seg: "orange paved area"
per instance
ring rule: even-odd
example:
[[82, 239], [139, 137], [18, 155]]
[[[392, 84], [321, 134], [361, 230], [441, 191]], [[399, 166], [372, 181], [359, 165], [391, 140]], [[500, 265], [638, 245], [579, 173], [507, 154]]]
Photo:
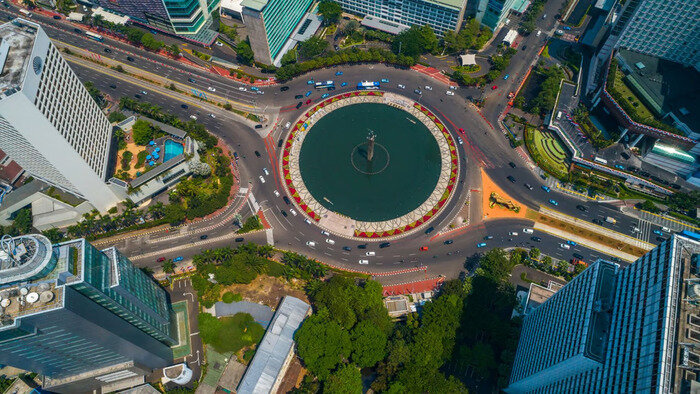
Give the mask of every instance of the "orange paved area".
[[[491, 180], [482, 168], [481, 170], [482, 186], [482, 210], [485, 220], [501, 218], [525, 218], [527, 209], [525, 205], [513, 199], [507, 194]], [[500, 197], [510, 201], [521, 207], [520, 212], [517, 213], [498, 205], [491, 207], [489, 205], [489, 199], [492, 192], [496, 192]]]
[[444, 281], [444, 277], [438, 277], [425, 280], [387, 286], [383, 286], [383, 296], [399, 295], [404, 294], [420, 293], [437, 290]]

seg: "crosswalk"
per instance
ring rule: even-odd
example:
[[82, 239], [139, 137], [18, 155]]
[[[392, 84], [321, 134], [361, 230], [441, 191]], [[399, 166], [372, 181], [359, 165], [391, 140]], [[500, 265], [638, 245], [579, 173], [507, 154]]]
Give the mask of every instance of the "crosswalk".
[[691, 231], [696, 232], [700, 231], [700, 228], [692, 226], [693, 225], [686, 224], [674, 219], [664, 217], [660, 215], [656, 215], [642, 210], [637, 210], [636, 212], [641, 219], [648, 221], [659, 226], [665, 227], [675, 232], [686, 231]]

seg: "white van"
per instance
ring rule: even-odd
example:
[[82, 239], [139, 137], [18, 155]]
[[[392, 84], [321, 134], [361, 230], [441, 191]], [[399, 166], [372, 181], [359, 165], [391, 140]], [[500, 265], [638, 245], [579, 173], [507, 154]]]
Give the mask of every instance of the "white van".
[[559, 244], [559, 245], [562, 249], [566, 249], [566, 250], [570, 249], [570, 245], [562, 243]]
[[366, 265], [369, 264], [369, 261], [365, 259], [362, 259], [357, 262], [362, 265]]
[[325, 242], [329, 244], [334, 245], [335, 243], [335, 241], [331, 239], [326, 239]]
[[556, 118], [557, 120], [561, 119], [562, 113], [561, 111], [558, 111]]
[[366, 251], [366, 256], [374, 256], [377, 254], [373, 251], [368, 251], [367, 253]]
[[313, 241], [308, 241], [307, 240], [306, 245], [310, 247], [315, 247], [316, 245], [317, 244]]
[[531, 234], [533, 233], [533, 229], [527, 228], [523, 228], [523, 233]]

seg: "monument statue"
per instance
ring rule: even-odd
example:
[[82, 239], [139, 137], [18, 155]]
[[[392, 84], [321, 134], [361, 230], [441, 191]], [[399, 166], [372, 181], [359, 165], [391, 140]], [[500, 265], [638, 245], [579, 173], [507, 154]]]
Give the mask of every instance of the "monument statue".
[[367, 138], [368, 142], [367, 155], [367, 159], [368, 161], [372, 161], [374, 152], [374, 147], [376, 136], [375, 132], [370, 129], [369, 134]]

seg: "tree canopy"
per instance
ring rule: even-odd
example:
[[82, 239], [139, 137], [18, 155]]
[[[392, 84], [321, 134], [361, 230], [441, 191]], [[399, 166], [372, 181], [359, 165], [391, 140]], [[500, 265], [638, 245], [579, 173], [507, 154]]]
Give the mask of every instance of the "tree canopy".
[[335, 23], [339, 21], [342, 13], [342, 8], [339, 3], [331, 0], [322, 0], [319, 4], [318, 9], [318, 13], [322, 16], [324, 25], [329, 25]]
[[362, 384], [361, 375], [359, 369], [355, 366], [346, 364], [338, 368], [338, 370], [332, 373], [324, 385], [324, 393], [331, 394], [358, 394], [362, 393]]
[[437, 49], [438, 40], [433, 30], [428, 24], [421, 27], [415, 25], [410, 28], [397, 35], [394, 39], [392, 45], [393, 53], [400, 54], [416, 58], [422, 54], [434, 51]]
[[305, 59], [310, 59], [315, 57], [319, 55], [325, 51], [329, 44], [322, 37], [313, 36], [305, 41], [299, 43], [298, 53]]
[[350, 355], [351, 346], [349, 333], [334, 321], [330, 321], [326, 310], [313, 315], [306, 320], [296, 333], [297, 346], [299, 355], [303, 360], [308, 369], [313, 373], [321, 380], [327, 379], [331, 371], [346, 358]]

